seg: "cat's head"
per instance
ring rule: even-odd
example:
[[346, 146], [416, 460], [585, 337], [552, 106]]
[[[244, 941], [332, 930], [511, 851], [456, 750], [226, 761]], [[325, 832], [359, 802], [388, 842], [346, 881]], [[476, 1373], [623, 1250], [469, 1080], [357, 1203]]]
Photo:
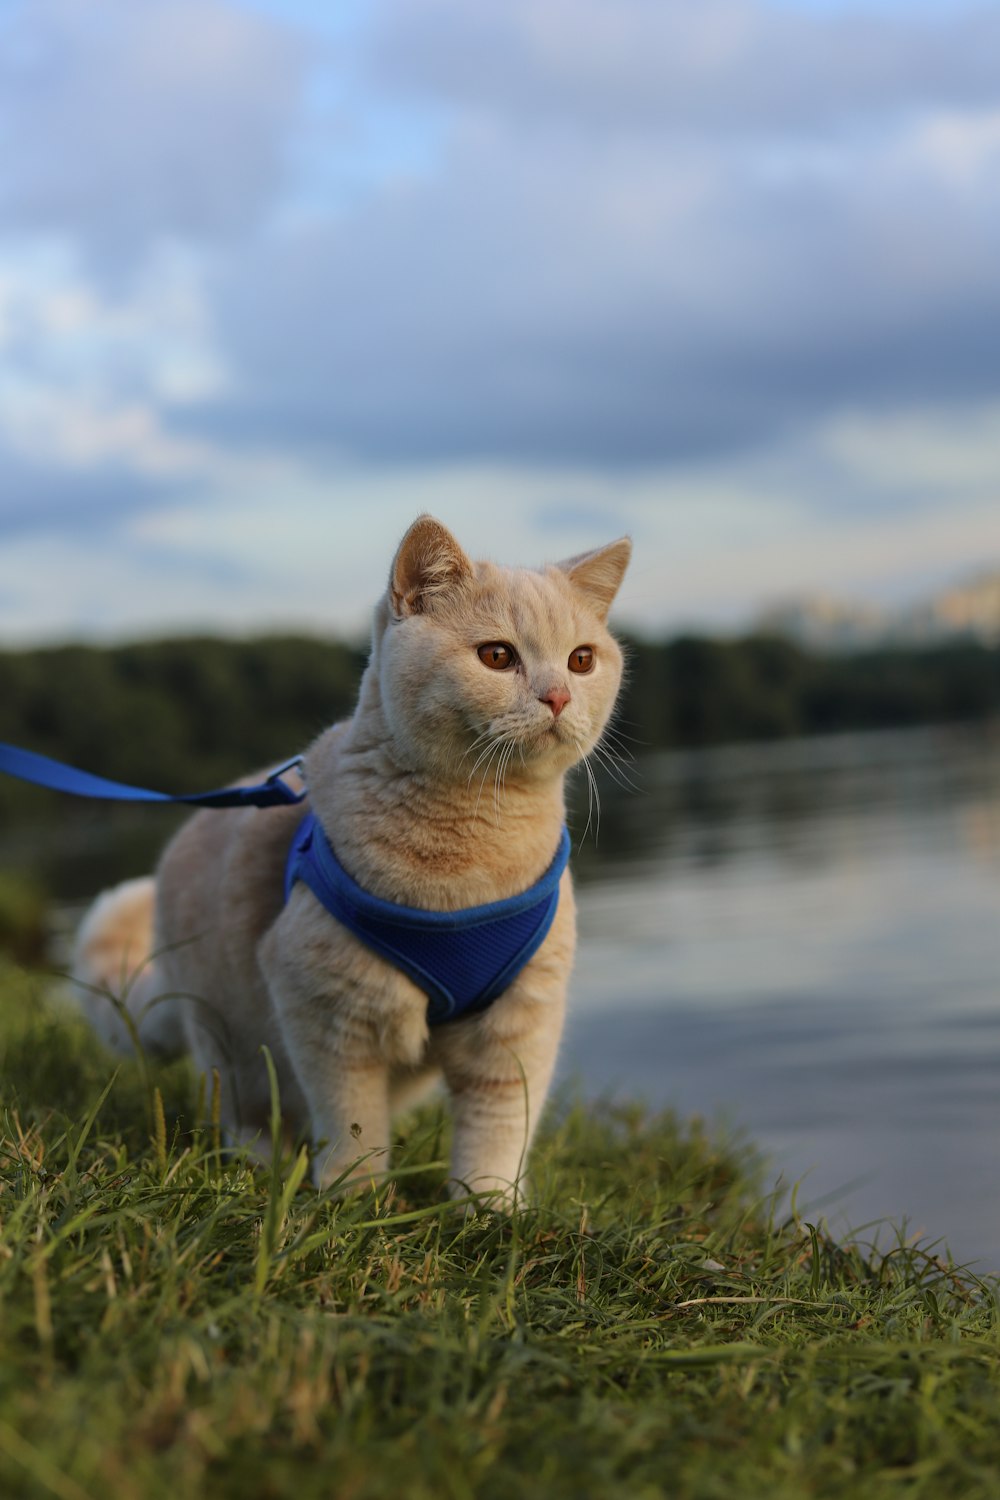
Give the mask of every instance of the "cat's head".
[[611, 714], [622, 676], [622, 652], [605, 625], [632, 550], [627, 538], [536, 571], [471, 561], [448, 530], [431, 517], [422, 516], [407, 530], [394, 559], [387, 593], [377, 613], [373, 670], [377, 670], [381, 704], [394, 740], [408, 763], [458, 778], [490, 776], [504, 762], [508, 779], [558, 774], [583, 758], [597, 742]]

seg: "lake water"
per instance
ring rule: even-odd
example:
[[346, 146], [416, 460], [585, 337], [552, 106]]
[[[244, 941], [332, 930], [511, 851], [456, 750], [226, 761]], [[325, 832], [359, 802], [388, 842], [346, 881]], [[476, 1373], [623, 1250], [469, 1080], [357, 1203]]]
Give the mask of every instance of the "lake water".
[[979, 729], [848, 736], [646, 757], [633, 770], [637, 793], [605, 787], [598, 849], [585, 844], [578, 859], [581, 939], [561, 1077], [577, 1080], [585, 1092], [636, 1097], [715, 1120], [751, 1138], [769, 1157], [768, 1181], [799, 1182], [798, 1206], [823, 1215], [838, 1234], [884, 1217], [940, 1242], [984, 1272], [1000, 1272], [1000, 734]]

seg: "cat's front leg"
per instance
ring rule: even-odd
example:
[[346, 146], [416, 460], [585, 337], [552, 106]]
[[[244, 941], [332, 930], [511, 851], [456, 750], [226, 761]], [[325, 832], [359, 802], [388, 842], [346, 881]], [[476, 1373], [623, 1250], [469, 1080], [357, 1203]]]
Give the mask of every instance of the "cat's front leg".
[[356, 1183], [388, 1170], [390, 1141], [389, 1066], [379, 1047], [375, 1029], [353, 1013], [341, 996], [318, 984], [308, 972], [291, 972], [286, 968], [277, 983], [272, 975], [270, 990], [285, 1047], [308, 1108], [313, 1145], [312, 1180], [318, 1188], [327, 1188], [342, 1177], [345, 1183]]
[[331, 930], [323, 913], [316, 921], [307, 901], [297, 907], [295, 897], [257, 951], [284, 1043], [308, 1107], [315, 1151], [312, 1172], [314, 1184], [323, 1189], [342, 1179], [346, 1184], [363, 1182], [388, 1170], [390, 1163], [390, 1109], [394, 1070], [417, 1067], [426, 1045], [426, 1006], [421, 995], [401, 1005], [398, 992], [413, 990], [397, 971], [338, 929]]
[[390, 1125], [388, 1069], [384, 1061], [354, 1054], [348, 1048], [337, 1051], [329, 1060], [330, 1066], [324, 1069], [316, 1092], [312, 1118], [314, 1149], [311, 1175], [315, 1186], [321, 1189], [330, 1187], [340, 1179], [346, 1185], [358, 1185], [386, 1172], [390, 1164]]
[[317, 1188], [327, 1188], [342, 1178], [345, 1185], [363, 1182], [388, 1170], [390, 1142], [389, 1066], [379, 1052], [370, 1027], [348, 1015], [328, 995], [286, 988], [275, 998], [288, 1053], [308, 1105], [313, 1146], [312, 1179]]
[[489, 1194], [498, 1206], [511, 1207], [523, 1196], [527, 1155], [545, 1102], [554, 1069], [565, 1013], [566, 995], [575, 952], [575, 905], [569, 871], [562, 878], [557, 914], [545, 942], [503, 994], [483, 1014], [437, 1028], [435, 1051], [452, 1098], [454, 1127], [450, 1191], [457, 1197], [469, 1192]]
[[543, 1001], [532, 996], [530, 985], [518, 982], [485, 1015], [454, 1024], [442, 1038], [440, 1055], [452, 1103], [454, 1128], [450, 1190], [455, 1197], [469, 1192], [488, 1194], [496, 1206], [511, 1207], [523, 1194], [527, 1154], [544, 1104], [555, 1064], [564, 1011], [562, 993], [554, 994], [550, 985]]

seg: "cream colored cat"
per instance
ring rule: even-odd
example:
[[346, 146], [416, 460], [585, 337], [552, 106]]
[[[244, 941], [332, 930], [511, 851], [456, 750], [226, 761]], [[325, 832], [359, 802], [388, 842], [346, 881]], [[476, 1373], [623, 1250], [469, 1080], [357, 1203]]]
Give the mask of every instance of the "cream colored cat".
[[[128, 1047], [127, 1029], [99, 988], [120, 995], [127, 970], [140, 971], [123, 995], [145, 1045], [162, 1052], [189, 1048], [197, 1068], [222, 1075], [222, 1120], [231, 1136], [267, 1154], [270, 1099], [262, 1043], [274, 1057], [286, 1132], [314, 1141], [313, 1181], [328, 1186], [363, 1155], [359, 1177], [387, 1169], [391, 1116], [442, 1074], [454, 1108], [452, 1190], [488, 1192], [512, 1202], [553, 1071], [575, 945], [574, 901], [568, 870], [560, 879], [557, 912], [543, 943], [499, 997], [482, 1012], [429, 1026], [427, 996], [415, 982], [331, 916], [302, 882], [284, 900], [283, 873], [287, 853], [306, 807], [196, 813], [168, 846], [155, 879], [129, 882], [100, 898], [80, 928], [74, 972], [88, 988], [81, 1002], [107, 1041]], [[444, 526], [424, 515], [405, 534], [375, 616], [372, 651], [354, 716], [323, 733], [303, 759], [309, 803], [343, 868], [366, 892], [411, 908], [447, 912], [513, 897], [531, 887], [553, 863], [564, 818], [564, 775], [595, 746], [611, 714], [621, 678], [622, 655], [604, 623], [631, 553], [627, 538], [539, 572], [471, 562]]]

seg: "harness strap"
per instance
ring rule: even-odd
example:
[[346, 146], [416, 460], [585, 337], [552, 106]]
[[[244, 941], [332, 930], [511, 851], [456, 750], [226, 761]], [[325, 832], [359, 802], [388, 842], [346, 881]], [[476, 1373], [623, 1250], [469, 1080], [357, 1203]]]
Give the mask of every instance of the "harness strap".
[[294, 837], [286, 866], [286, 901], [298, 881], [304, 882], [324, 908], [364, 943], [406, 973], [428, 996], [428, 1021], [433, 1025], [485, 1009], [512, 981], [544, 941], [557, 911], [560, 880], [568, 862], [571, 846], [568, 831], [563, 825], [557, 853], [545, 874], [530, 889], [511, 898], [455, 911], [430, 911], [398, 905], [365, 892], [341, 866], [318, 819], [310, 811]]
[[301, 803], [307, 794], [297, 792], [279, 778], [291, 769], [301, 764], [301, 757], [295, 757], [279, 767], [262, 783], [252, 786], [232, 787], [201, 793], [172, 795], [119, 783], [67, 765], [42, 755], [0, 742], [0, 772], [30, 783], [73, 795], [125, 802], [182, 804], [213, 808], [268, 807]]

